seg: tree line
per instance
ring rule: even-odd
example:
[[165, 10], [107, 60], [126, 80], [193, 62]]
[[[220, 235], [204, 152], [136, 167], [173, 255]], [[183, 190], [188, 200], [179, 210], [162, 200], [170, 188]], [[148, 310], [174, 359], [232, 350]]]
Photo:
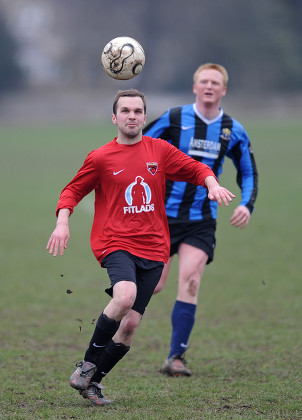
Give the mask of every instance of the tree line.
[[[52, 0], [51, 4], [55, 16], [53, 30], [62, 41], [65, 51], [57, 65], [69, 75], [65, 83], [71, 86], [90, 86], [106, 84], [106, 78], [100, 78], [100, 57], [103, 46], [111, 39], [117, 36], [126, 35], [136, 38], [144, 47], [146, 54], [146, 66], [136, 82], [147, 90], [184, 91], [191, 87], [193, 71], [201, 64], [209, 61], [223, 64], [230, 73], [230, 84], [233, 91], [242, 90], [249, 92], [289, 92], [302, 90], [301, 68], [302, 64], [302, 2], [298, 0], [256, 0], [252, 2], [241, 0], [156, 0], [149, 1], [133, 0], [117, 0], [113, 3], [108, 0]], [[26, 84], [26, 75], [22, 71], [17, 59], [18, 46], [5, 23], [4, 19], [0, 17], [0, 89], [19, 87], [21, 83]]]

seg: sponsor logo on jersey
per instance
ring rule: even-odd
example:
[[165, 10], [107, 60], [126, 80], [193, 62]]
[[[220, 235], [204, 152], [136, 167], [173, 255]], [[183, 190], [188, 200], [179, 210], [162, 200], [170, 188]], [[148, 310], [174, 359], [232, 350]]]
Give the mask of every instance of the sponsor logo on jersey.
[[221, 138], [227, 141], [229, 141], [231, 137], [231, 130], [227, 128], [223, 128], [220, 136]]
[[151, 196], [152, 198], [151, 190], [148, 184], [144, 182], [144, 178], [140, 176], [137, 176], [134, 181], [126, 188], [125, 193], [125, 199], [128, 205], [123, 208], [124, 214], [131, 213], [131, 214], [136, 213], [147, 212], [154, 211], [154, 204], [151, 203]]
[[149, 172], [153, 175], [155, 175], [157, 171], [158, 167], [158, 163], [156, 162], [147, 162], [147, 168]]
[[197, 139], [193, 137], [192, 136], [190, 140], [188, 154], [193, 157], [196, 156], [213, 159], [217, 159], [221, 148], [221, 143], [210, 140], [201, 139]]

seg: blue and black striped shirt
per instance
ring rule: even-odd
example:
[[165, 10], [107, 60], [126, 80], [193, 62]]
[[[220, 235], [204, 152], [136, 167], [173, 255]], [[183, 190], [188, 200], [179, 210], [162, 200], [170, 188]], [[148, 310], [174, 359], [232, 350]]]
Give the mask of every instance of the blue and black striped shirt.
[[[248, 135], [240, 123], [226, 114], [221, 109], [217, 117], [212, 120], [208, 120], [200, 114], [195, 104], [190, 104], [169, 109], [160, 117], [145, 127], [142, 134], [157, 138], [163, 138], [173, 145], [196, 160], [201, 161], [211, 167], [218, 179], [222, 171], [223, 163], [226, 156], [232, 159], [237, 171], [237, 182], [241, 190], [242, 199], [240, 204], [246, 206], [252, 213], [257, 195], [258, 187], [258, 175], [253, 153]], [[217, 218], [217, 202], [208, 200], [206, 188], [183, 182], [167, 181], [165, 202], [167, 215], [181, 220], [200, 220]]]

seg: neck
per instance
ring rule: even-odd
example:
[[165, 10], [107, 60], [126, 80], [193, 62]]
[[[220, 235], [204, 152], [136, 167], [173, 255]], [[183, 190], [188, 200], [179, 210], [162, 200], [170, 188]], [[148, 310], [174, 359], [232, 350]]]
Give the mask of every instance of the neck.
[[214, 118], [219, 114], [220, 110], [220, 103], [216, 104], [207, 104], [200, 102], [199, 103], [197, 99], [196, 101], [196, 105], [198, 110], [203, 116], [209, 120], [213, 119]]
[[142, 140], [142, 136], [141, 134], [137, 136], [133, 137], [129, 137], [119, 134], [117, 138], [116, 137], [116, 142], [120, 144], [132, 145], [137, 143], [141, 141]]

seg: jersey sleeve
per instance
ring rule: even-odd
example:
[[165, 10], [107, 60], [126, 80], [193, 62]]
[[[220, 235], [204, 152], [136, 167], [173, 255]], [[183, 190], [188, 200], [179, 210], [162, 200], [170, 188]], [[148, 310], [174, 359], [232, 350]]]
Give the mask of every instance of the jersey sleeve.
[[252, 214], [254, 208], [254, 204], [256, 200], [258, 191], [258, 173], [252, 147], [248, 135], [242, 126], [239, 126], [239, 129], [237, 133], [237, 140], [234, 145], [227, 154], [232, 160], [237, 170], [237, 183], [241, 190], [241, 196], [242, 196], [240, 204], [246, 206]]
[[202, 185], [204, 188], [205, 186], [204, 182], [207, 176], [212, 176], [218, 181], [218, 180], [211, 168], [207, 165], [201, 162], [195, 160], [172, 145], [165, 142], [166, 170], [166, 175], [167, 179], [174, 181], [183, 181], [191, 183], [195, 185]]
[[59, 210], [63, 208], [68, 208], [72, 214], [75, 206], [88, 194], [94, 189], [95, 189], [98, 183], [98, 177], [95, 166], [94, 157], [94, 152], [91, 152], [87, 157], [78, 172], [75, 176], [66, 186], [61, 192], [59, 200], [56, 211], [56, 215], [58, 215]]

